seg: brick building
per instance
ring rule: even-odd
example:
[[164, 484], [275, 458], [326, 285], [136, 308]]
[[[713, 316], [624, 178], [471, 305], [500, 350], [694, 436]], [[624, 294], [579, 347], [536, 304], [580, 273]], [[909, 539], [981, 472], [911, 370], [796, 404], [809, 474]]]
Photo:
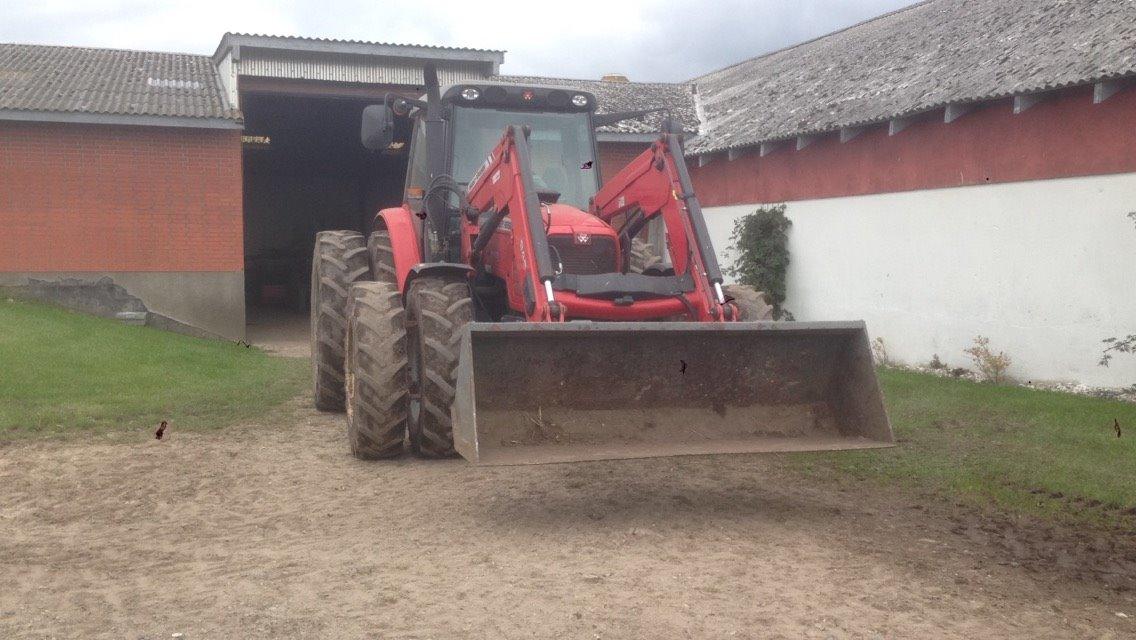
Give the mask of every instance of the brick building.
[[[286, 298], [306, 293], [305, 258], [315, 231], [328, 228], [365, 228], [375, 210], [400, 202], [407, 157], [370, 154], [357, 142], [361, 110], [392, 91], [420, 97], [423, 63], [434, 62], [443, 83], [490, 78], [528, 84], [571, 84], [594, 91], [602, 100], [601, 110], [624, 110], [648, 104], [673, 104], [693, 132], [697, 125], [688, 86], [498, 76], [503, 54], [498, 51], [226, 34], [213, 56], [30, 45], [0, 44], [0, 230], [0, 285], [35, 287], [38, 294], [100, 312], [115, 312], [114, 301], [133, 300], [133, 308], [146, 308], [153, 323], [177, 329], [235, 338], [244, 337], [247, 309], [269, 292]], [[644, 146], [659, 123], [650, 118], [600, 130], [600, 168], [609, 174]]]
[[[0, 284], [104, 282], [168, 325], [236, 338], [244, 334], [246, 307], [307, 277], [298, 260], [316, 229], [363, 226], [373, 210], [399, 200], [406, 157], [365, 154], [356, 140], [360, 110], [389, 91], [420, 94], [422, 64], [434, 61], [444, 83], [489, 78], [518, 83], [571, 85], [597, 94], [600, 112], [667, 106], [689, 132], [688, 162], [716, 244], [725, 249], [734, 220], [762, 204], [786, 202], [793, 224], [788, 306], [800, 320], [863, 318], [899, 361], [926, 362], [934, 353], [951, 365], [968, 365], [961, 351], [980, 333], [1016, 358], [1011, 374], [1024, 379], [1073, 380], [1114, 387], [1136, 382], [1136, 361], [1117, 359], [1109, 369], [1097, 366], [1101, 338], [1130, 333], [1136, 323], [1136, 231], [1127, 215], [1136, 208], [1136, 6], [1125, 0], [1003, 2], [996, 0], [929, 0], [823, 37], [674, 84], [499, 76], [500, 51], [226, 34], [213, 56], [0, 44]], [[606, 177], [651, 141], [658, 114], [600, 130], [600, 166]]]

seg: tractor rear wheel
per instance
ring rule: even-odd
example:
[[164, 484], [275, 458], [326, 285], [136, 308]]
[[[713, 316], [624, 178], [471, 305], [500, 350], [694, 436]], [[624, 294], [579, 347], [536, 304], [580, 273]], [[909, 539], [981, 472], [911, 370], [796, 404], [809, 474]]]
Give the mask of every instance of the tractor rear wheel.
[[369, 280], [372, 275], [362, 234], [351, 231], [324, 231], [317, 234], [313, 253], [310, 302], [311, 326], [311, 353], [315, 407], [325, 411], [344, 411], [344, 372], [347, 296], [352, 283]]
[[766, 294], [758, 291], [747, 285], [736, 284], [723, 286], [723, 291], [728, 301], [731, 297], [739, 312], [739, 320], [747, 322], [764, 321], [772, 321], [774, 309], [768, 302]]
[[347, 431], [352, 453], [356, 458], [370, 460], [397, 456], [402, 452], [408, 415], [409, 393], [407, 382], [407, 353], [404, 309], [400, 292], [393, 283], [371, 282], [351, 286], [347, 309], [346, 360], [345, 364], [346, 384]]
[[373, 276], [376, 281], [393, 283], [397, 282], [392, 242], [389, 231], [383, 227], [372, 232], [367, 242], [368, 249]]
[[472, 320], [473, 310], [469, 282], [463, 277], [422, 276], [412, 281], [407, 296], [407, 337], [409, 357], [411, 395], [408, 431], [411, 450], [422, 457], [437, 458], [455, 455], [450, 409], [455, 397], [456, 371], [463, 328]]

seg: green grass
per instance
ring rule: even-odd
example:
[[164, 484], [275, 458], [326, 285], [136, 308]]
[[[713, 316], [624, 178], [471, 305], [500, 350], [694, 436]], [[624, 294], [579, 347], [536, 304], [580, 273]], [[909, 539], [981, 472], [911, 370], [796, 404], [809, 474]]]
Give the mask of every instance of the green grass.
[[[993, 504], [1007, 511], [1055, 517], [1072, 521], [1120, 524], [1136, 516], [1136, 404], [1007, 386], [996, 386], [884, 368], [879, 372], [889, 414], [899, 443], [896, 448], [802, 457], [796, 459], [813, 472], [828, 471], [919, 487], [978, 504]], [[1123, 435], [1117, 439], [1113, 419], [1120, 421]]]
[[[1136, 520], [1136, 405], [1016, 387], [987, 385], [883, 368], [879, 374], [899, 445], [891, 449], [792, 456], [809, 474], [855, 477], [929, 490], [957, 500], [1072, 521], [1117, 524]], [[198, 339], [24, 302], [0, 302], [0, 440], [37, 436], [152, 427], [165, 418], [179, 430], [216, 428], [260, 415], [300, 393], [310, 376], [306, 359], [277, 358], [233, 343]], [[1124, 436], [1116, 438], [1112, 420], [1120, 420]]]
[[132, 326], [34, 303], [0, 301], [0, 441], [39, 435], [154, 427], [164, 418], [179, 430], [215, 428], [258, 415], [298, 394], [309, 376], [306, 360], [271, 357], [257, 349], [228, 342], [194, 338], [145, 327]]

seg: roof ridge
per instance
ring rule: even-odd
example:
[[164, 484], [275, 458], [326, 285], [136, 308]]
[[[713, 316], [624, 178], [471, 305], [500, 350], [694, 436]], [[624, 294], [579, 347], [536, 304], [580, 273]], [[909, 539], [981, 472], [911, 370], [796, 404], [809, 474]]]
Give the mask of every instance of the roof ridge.
[[149, 49], [133, 49], [113, 47], [88, 46], [76, 45], [63, 45], [20, 42], [0, 42], [0, 46], [32, 47], [88, 51], [97, 51], [127, 53], [156, 54], [163, 55], [189, 56], [201, 58], [210, 58], [209, 54], [194, 53], [179, 51], [161, 51]]
[[693, 83], [708, 76], [734, 68], [750, 62], [766, 58], [798, 48], [822, 40], [894, 15], [908, 11], [940, 0], [921, 0], [912, 4], [889, 11], [860, 21], [851, 25], [771, 51], [757, 55], [694, 77], [686, 82]]

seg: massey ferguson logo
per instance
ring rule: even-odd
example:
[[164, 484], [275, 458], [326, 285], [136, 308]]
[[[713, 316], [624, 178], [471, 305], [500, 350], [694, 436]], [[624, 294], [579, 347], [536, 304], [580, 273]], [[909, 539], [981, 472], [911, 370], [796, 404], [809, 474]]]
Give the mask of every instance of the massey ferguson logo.
[[587, 245], [591, 243], [591, 238], [590, 234], [583, 232], [579, 232], [574, 234], [574, 244], [579, 245]]

